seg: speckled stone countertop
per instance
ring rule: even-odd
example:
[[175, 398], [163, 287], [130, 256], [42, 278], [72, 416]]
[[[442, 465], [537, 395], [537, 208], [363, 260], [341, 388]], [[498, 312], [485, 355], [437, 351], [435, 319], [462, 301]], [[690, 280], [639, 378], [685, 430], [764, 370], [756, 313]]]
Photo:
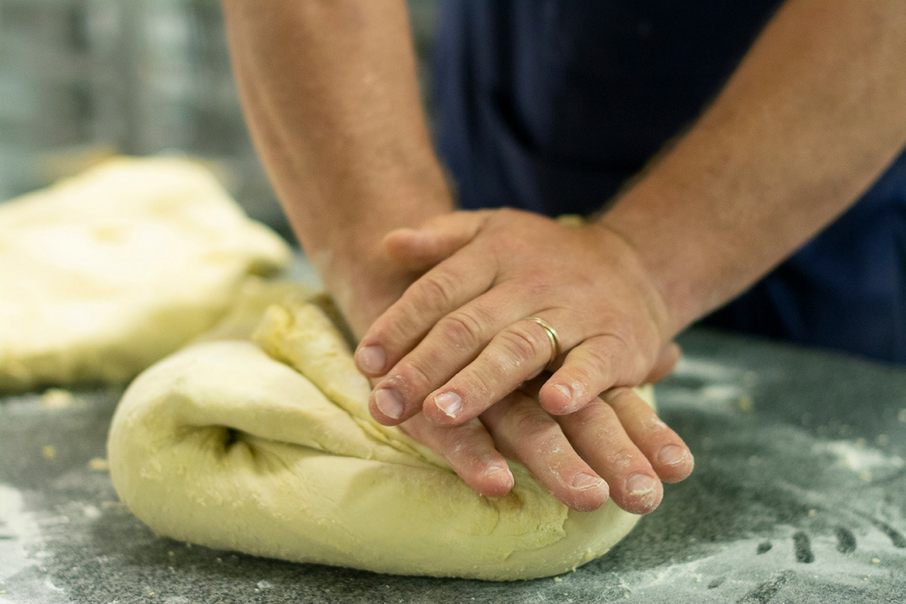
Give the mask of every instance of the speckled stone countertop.
[[663, 504], [607, 555], [561, 577], [511, 583], [401, 577], [263, 559], [157, 538], [119, 503], [104, 466], [107, 426], [121, 390], [50, 393], [0, 397], [0, 602], [50, 603], [339, 602], [634, 602], [657, 603], [906, 602], [906, 370], [749, 339], [695, 330], [681, 338], [686, 354], [675, 375], [657, 387], [662, 417], [684, 437], [696, 456], [696, 471], [685, 483], [667, 486]]

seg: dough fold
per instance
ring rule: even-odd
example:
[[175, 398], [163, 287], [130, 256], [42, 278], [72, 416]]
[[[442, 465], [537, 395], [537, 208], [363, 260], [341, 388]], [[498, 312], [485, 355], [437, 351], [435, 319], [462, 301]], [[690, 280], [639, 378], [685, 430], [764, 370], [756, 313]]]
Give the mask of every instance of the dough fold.
[[440, 458], [395, 428], [380, 426], [368, 416], [369, 383], [354, 367], [351, 351], [320, 305], [292, 302], [268, 308], [254, 335], [257, 345], [245, 339], [197, 343], [147, 369], [127, 390], [115, 414], [108, 442], [111, 477], [121, 500], [159, 535], [209, 546], [294, 561], [328, 564], [395, 574], [445, 576], [500, 580], [532, 578], [562, 573], [603, 554], [632, 528], [638, 518], [609, 502], [591, 514], [572, 511], [552, 497], [519, 464], [510, 464], [517, 482], [510, 495], [488, 499], [472, 491]]
[[127, 382], [145, 368], [211, 327], [223, 314], [243, 281], [251, 274], [269, 274], [283, 267], [289, 261], [290, 250], [274, 232], [248, 219], [210, 173], [198, 164], [179, 158], [128, 159], [120, 157], [49, 188], [0, 204], [0, 390], [25, 390], [48, 384], [63, 385], [91, 382]]

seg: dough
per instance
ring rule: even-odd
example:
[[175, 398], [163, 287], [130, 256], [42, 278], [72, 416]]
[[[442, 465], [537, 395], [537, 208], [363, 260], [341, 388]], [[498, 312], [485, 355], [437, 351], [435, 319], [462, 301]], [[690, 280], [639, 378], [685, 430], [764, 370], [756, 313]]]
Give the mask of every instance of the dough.
[[472, 491], [441, 458], [397, 430], [372, 421], [367, 410], [370, 383], [356, 371], [348, 346], [319, 305], [292, 303], [269, 308], [255, 334], [256, 344], [240, 340], [205, 342], [191, 346], [145, 371], [129, 388], [116, 411], [108, 442], [111, 477], [121, 500], [158, 534], [212, 547], [295, 561], [337, 565], [393, 574], [447, 576], [497, 580], [526, 579], [562, 573], [597, 557], [626, 535], [638, 519], [610, 502], [591, 514], [572, 511], [555, 499], [518, 464], [510, 464], [517, 482], [512, 492], [503, 498], [485, 498]]
[[124, 382], [208, 328], [224, 313], [229, 302], [249, 273], [266, 274], [283, 267], [289, 259], [289, 249], [275, 233], [248, 219], [207, 170], [187, 160], [172, 158], [114, 159], [77, 177], [0, 205], [0, 390], [24, 390], [46, 384], [65, 385], [82, 382]]

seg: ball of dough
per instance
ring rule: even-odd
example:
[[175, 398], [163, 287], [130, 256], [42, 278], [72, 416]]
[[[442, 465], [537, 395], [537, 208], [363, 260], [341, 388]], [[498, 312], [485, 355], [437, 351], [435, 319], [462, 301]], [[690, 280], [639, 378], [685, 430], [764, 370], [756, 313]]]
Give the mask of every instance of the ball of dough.
[[275, 233], [249, 219], [206, 169], [188, 160], [173, 158], [133, 159], [120, 158], [53, 186], [0, 205], [0, 390], [24, 390], [47, 384], [72, 384], [82, 382], [124, 382], [208, 328], [224, 313], [229, 302], [247, 275], [270, 273], [287, 264], [290, 250]]
[[563, 573], [599, 556], [629, 532], [639, 517], [621, 510], [611, 501], [590, 514], [572, 511], [547, 493], [519, 464], [510, 464], [517, 482], [511, 493], [502, 498], [486, 498], [472, 491], [439, 457], [395, 428], [378, 425], [368, 414], [369, 381], [356, 371], [348, 346], [319, 306], [306, 304], [270, 307], [255, 334], [257, 345], [248, 341], [205, 342], [186, 349], [145, 371], [129, 388], [115, 413], [108, 444], [111, 475], [119, 496], [136, 515], [160, 535], [213, 547], [294, 561], [328, 564], [394, 574], [460, 577], [496, 580], [526, 579]]

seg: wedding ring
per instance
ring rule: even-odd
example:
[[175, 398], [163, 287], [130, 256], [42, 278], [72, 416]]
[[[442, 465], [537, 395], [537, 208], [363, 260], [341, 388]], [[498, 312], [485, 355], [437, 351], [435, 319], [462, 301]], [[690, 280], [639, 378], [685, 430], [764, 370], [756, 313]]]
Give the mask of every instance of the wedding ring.
[[555, 330], [550, 324], [541, 318], [532, 316], [525, 319], [535, 322], [545, 330], [551, 345], [551, 352], [550, 359], [545, 369], [548, 371], [553, 371], [553, 366], [560, 354], [560, 348], [559, 339]]

